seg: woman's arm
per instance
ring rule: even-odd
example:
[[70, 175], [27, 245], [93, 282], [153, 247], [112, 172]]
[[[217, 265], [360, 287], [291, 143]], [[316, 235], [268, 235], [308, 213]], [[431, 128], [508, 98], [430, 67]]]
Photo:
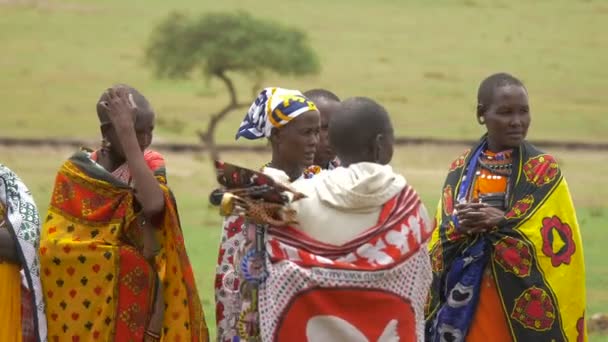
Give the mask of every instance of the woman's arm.
[[155, 222], [157, 218], [163, 211], [165, 206], [163, 193], [158, 182], [144, 160], [143, 153], [137, 139], [134, 127], [136, 108], [132, 99], [132, 95], [128, 94], [126, 89], [122, 88], [110, 89], [108, 91], [110, 101], [101, 104], [108, 110], [108, 115], [119, 138], [120, 143], [122, 147], [134, 182], [134, 186], [137, 200], [141, 206], [146, 221]]
[[147, 342], [155, 342], [160, 341], [162, 334], [162, 327], [164, 316], [164, 304], [163, 289], [162, 282], [159, 282], [158, 286], [157, 286], [154, 305], [152, 309], [152, 314], [146, 330], [144, 341]]

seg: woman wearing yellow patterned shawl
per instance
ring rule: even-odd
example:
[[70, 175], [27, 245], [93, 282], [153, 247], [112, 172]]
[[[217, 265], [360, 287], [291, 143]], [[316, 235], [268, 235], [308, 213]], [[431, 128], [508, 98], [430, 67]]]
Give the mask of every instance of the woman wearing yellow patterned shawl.
[[577, 220], [567, 184], [554, 158], [524, 141], [531, 121], [527, 90], [519, 80], [508, 74], [501, 73], [490, 76], [481, 83], [479, 90], [477, 115], [479, 123], [486, 126], [487, 132], [477, 145], [452, 163], [444, 187], [436, 218], [437, 225], [430, 247], [434, 278], [427, 308], [427, 341], [585, 341], [585, 278], [583, 252]]
[[164, 160], [160, 154], [149, 149], [154, 125], [154, 114], [147, 100], [135, 89], [122, 85], [106, 90], [97, 105], [103, 139], [101, 149], [95, 152], [79, 151], [63, 164], [57, 175], [49, 211], [44, 224], [40, 250], [43, 285], [49, 322], [49, 339], [59, 341], [208, 341], [207, 330], [191, 267], [185, 248], [175, 201], [166, 183]]

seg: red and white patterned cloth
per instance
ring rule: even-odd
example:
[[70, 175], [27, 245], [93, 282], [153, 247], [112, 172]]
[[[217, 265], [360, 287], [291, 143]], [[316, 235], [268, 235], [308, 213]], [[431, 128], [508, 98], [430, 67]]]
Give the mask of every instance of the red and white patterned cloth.
[[295, 228], [270, 228], [267, 236], [266, 249], [268, 254], [266, 265], [269, 276], [260, 288], [259, 306], [261, 337], [263, 341], [424, 341], [424, 306], [432, 276], [429, 257], [425, 248], [433, 227], [428, 220], [428, 216], [418, 196], [411, 187], [407, 186], [397, 196], [384, 205], [378, 224], [341, 246], [325, 244], [315, 240]]
[[217, 340], [221, 342], [232, 342], [232, 338], [238, 335], [236, 329], [237, 323], [242, 307], [240, 292], [241, 279], [235, 266], [238, 263], [239, 257], [245, 252], [247, 239], [243, 228], [244, 222], [243, 218], [236, 216], [230, 216], [224, 220], [222, 236], [216, 270], [215, 289], [216, 311]]
[[[215, 285], [217, 340], [221, 342], [231, 342], [239, 335], [237, 331], [237, 323], [247, 305], [247, 299], [242, 298], [241, 288], [243, 281], [239, 267], [241, 260], [253, 239], [254, 226], [245, 229], [245, 222], [243, 218], [238, 216], [229, 216], [224, 219], [216, 269]], [[277, 181], [285, 183], [289, 182], [289, 177], [283, 171], [266, 166], [261, 169], [263, 173], [272, 177]], [[303, 172], [302, 179], [309, 178], [321, 170], [311, 167]]]
[[29, 289], [22, 285], [21, 290], [21, 299], [22, 304], [21, 308], [22, 310], [21, 314], [22, 330], [22, 342], [34, 342], [38, 340], [38, 330], [32, 318], [35, 314], [35, 308], [33, 304], [34, 303], [32, 294]]

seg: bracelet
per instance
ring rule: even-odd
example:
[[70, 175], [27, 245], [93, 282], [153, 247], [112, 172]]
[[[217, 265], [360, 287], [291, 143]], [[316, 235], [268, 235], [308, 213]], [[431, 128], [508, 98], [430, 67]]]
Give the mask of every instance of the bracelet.
[[160, 342], [161, 337], [160, 334], [161, 333], [155, 333], [148, 330], [146, 330], [145, 333], [146, 336], [151, 338], [154, 342]]

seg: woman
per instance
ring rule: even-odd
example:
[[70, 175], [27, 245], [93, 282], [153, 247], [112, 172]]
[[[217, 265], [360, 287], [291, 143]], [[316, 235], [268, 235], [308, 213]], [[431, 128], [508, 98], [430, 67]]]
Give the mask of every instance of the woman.
[[98, 101], [97, 110], [101, 125], [102, 147], [99, 151], [79, 151], [63, 164], [57, 175], [48, 215], [44, 224], [40, 251], [43, 274], [42, 278], [49, 320], [49, 336], [55, 340], [106, 341], [120, 340], [139, 341], [181, 340], [194, 341], [208, 340], [207, 331], [190, 264], [186, 253], [175, 202], [171, 192], [166, 184], [164, 161], [161, 155], [149, 149], [154, 125], [154, 113], [149, 103], [137, 90], [123, 84], [107, 90]]
[[[259, 95], [250, 108], [237, 133], [236, 138], [257, 139], [265, 138], [269, 140], [272, 150], [271, 161], [262, 167], [262, 172], [281, 182], [287, 183], [303, 178], [310, 178], [321, 169], [317, 167], [308, 167], [314, 163], [315, 150], [318, 142], [320, 125], [320, 115], [315, 105], [298, 91], [280, 88], [266, 88]], [[240, 217], [230, 216], [224, 222], [217, 267], [215, 288], [216, 306], [216, 316], [218, 341], [232, 341], [237, 337], [244, 339], [257, 336], [256, 325], [245, 313], [244, 307], [250, 305], [250, 300], [243, 301], [243, 283], [239, 273], [238, 265], [248, 242], [247, 235], [248, 229], [243, 229], [244, 223]]]
[[433, 227], [425, 208], [416, 192], [401, 175], [393, 171], [389, 164], [393, 155], [393, 129], [389, 115], [383, 107], [369, 98], [357, 97], [344, 100], [341, 109], [331, 117], [329, 132], [329, 138], [342, 163], [342, 167], [321, 173], [313, 178], [292, 183], [291, 187], [307, 196], [290, 204], [296, 212], [297, 225], [283, 226], [270, 225], [266, 239], [266, 268], [268, 276], [260, 293], [261, 320], [264, 324], [263, 341], [424, 341], [424, 306], [432, 276], [427, 246]]
[[585, 304], [585, 283], [582, 245], [577, 221], [567, 184], [554, 158], [540, 151], [525, 140], [531, 119], [527, 90], [518, 79], [508, 74], [500, 73], [486, 78], [479, 86], [477, 116], [479, 124], [486, 126], [487, 132], [476, 146], [453, 162], [447, 177], [436, 218], [438, 225], [431, 242], [431, 255], [434, 277], [427, 310], [427, 340], [432, 341], [581, 341], [586, 339], [584, 316]]
[[341, 103], [339, 97], [330, 91], [325, 89], [312, 89], [305, 92], [303, 95], [315, 103], [320, 113], [320, 128], [319, 141], [316, 150], [314, 164], [319, 166], [324, 170], [331, 170], [340, 166], [340, 162], [332, 148], [329, 141], [329, 123], [332, 116], [339, 111]]
[[42, 292], [39, 275], [39, 262], [37, 254], [40, 230], [40, 222], [37, 209], [31, 194], [28, 189], [18, 176], [5, 166], [0, 164], [0, 304], [0, 319], [3, 327], [0, 331], [0, 341], [47, 341], [47, 330]]

